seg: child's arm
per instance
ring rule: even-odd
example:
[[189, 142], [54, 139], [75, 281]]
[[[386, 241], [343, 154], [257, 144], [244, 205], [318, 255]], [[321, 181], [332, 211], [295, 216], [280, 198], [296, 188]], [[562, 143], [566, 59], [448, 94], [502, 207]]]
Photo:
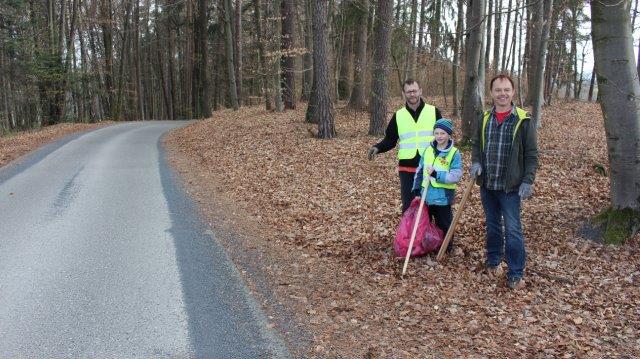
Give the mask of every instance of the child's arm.
[[424, 162], [424, 156], [422, 156], [420, 160], [419, 165], [416, 171], [413, 184], [412, 191], [414, 194], [420, 191], [421, 191], [422, 187], [423, 176]]
[[459, 182], [462, 176], [462, 162], [460, 152], [461, 151], [457, 150], [453, 157], [451, 165], [449, 171], [437, 171], [436, 177], [436, 181], [442, 183], [448, 184], [455, 183]]

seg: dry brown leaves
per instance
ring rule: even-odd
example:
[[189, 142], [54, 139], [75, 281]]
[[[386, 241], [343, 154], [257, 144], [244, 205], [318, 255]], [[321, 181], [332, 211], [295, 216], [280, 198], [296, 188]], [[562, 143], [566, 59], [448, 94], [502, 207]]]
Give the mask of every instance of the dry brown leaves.
[[[247, 213], [265, 229], [252, 240], [261, 242], [271, 261], [264, 268], [273, 277], [279, 298], [297, 312], [297, 320], [307, 325], [313, 336], [305, 357], [387, 357], [485, 357], [490, 356], [579, 357], [640, 356], [640, 307], [638, 237], [622, 247], [610, 247], [579, 238], [581, 224], [608, 204], [608, 178], [599, 174], [596, 167], [608, 168], [602, 116], [596, 104], [565, 103], [546, 109], [539, 134], [540, 162], [534, 197], [523, 204], [523, 221], [528, 253], [526, 288], [518, 291], [507, 290], [503, 275], [493, 278], [483, 273], [484, 217], [476, 188], [472, 193], [456, 235], [456, 244], [463, 250], [438, 265], [431, 256], [410, 261], [409, 276], [402, 280], [398, 275], [401, 264], [394, 257], [391, 248], [400, 214], [399, 188], [394, 153], [381, 154], [372, 164], [365, 159], [366, 150], [377, 140], [366, 135], [368, 115], [339, 109], [336, 120], [338, 139], [320, 141], [309, 136], [314, 127], [303, 123], [305, 107], [279, 115], [257, 108], [215, 112], [214, 117], [174, 132], [167, 140], [182, 156], [193, 159], [191, 183], [196, 197], [212, 190], [238, 203], [238, 214]], [[469, 166], [470, 152], [463, 153], [464, 166]]]
[[73, 133], [87, 130], [106, 125], [112, 122], [102, 122], [94, 124], [70, 123], [65, 123], [54, 125], [39, 129], [15, 133], [4, 137], [0, 137], [0, 167], [23, 155], [43, 145]]

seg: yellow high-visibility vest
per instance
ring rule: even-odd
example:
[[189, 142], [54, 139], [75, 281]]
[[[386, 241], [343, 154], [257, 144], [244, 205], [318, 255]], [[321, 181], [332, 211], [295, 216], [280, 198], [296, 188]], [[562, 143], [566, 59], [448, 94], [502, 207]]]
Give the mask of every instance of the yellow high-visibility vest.
[[[435, 156], [435, 152], [432, 146], [429, 146], [424, 153], [424, 161], [425, 167], [429, 164], [434, 167], [434, 171], [449, 171], [450, 169], [451, 163], [455, 154], [458, 149], [456, 147], [452, 147], [448, 152], [447, 156]], [[448, 184], [441, 183], [437, 182], [434, 178], [424, 173], [422, 185], [423, 188], [426, 188], [428, 184], [427, 180], [430, 179], [432, 187], [450, 189], [456, 190], [456, 183]]]
[[436, 108], [431, 105], [425, 104], [418, 118], [418, 121], [415, 121], [409, 111], [404, 107], [396, 112], [396, 119], [398, 130], [399, 141], [398, 146], [398, 160], [414, 158], [418, 154], [422, 153], [430, 144], [434, 140], [433, 130], [436, 120]]
[[[517, 131], [521, 124], [524, 119], [530, 118], [529, 114], [523, 109], [516, 107], [516, 110], [518, 118], [518, 122], [517, 122], [513, 132], [513, 140], [515, 138]], [[486, 126], [490, 117], [490, 111], [485, 111], [484, 115], [482, 127], [482, 148], [484, 151], [486, 140], [485, 136]]]

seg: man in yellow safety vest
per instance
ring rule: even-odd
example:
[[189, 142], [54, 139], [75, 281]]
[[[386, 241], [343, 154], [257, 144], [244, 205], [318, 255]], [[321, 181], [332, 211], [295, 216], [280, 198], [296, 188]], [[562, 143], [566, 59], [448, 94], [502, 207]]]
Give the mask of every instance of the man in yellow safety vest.
[[371, 161], [376, 154], [386, 152], [394, 148], [398, 143], [398, 170], [400, 182], [402, 205], [402, 213], [408, 208], [412, 199], [412, 188], [415, 173], [420, 161], [421, 155], [434, 139], [433, 130], [436, 121], [442, 117], [440, 111], [434, 106], [425, 103], [422, 98], [422, 91], [418, 81], [408, 78], [403, 85], [403, 94], [406, 102], [404, 107], [398, 110], [391, 119], [386, 129], [385, 136], [381, 141], [370, 148], [368, 152], [368, 157]]

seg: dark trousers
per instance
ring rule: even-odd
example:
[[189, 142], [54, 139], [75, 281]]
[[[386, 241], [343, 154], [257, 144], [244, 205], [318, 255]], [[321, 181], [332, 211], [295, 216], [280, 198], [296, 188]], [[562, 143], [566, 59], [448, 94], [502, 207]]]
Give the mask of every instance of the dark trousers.
[[[429, 205], [428, 207], [430, 218], [443, 232], [444, 237], [451, 226], [452, 220], [452, 210], [451, 205], [441, 206], [443, 205]], [[448, 245], [447, 251], [451, 251], [453, 247], [453, 236]]]
[[412, 190], [415, 173], [399, 171], [400, 187], [402, 203], [402, 212], [403, 214], [410, 205], [413, 198]]

